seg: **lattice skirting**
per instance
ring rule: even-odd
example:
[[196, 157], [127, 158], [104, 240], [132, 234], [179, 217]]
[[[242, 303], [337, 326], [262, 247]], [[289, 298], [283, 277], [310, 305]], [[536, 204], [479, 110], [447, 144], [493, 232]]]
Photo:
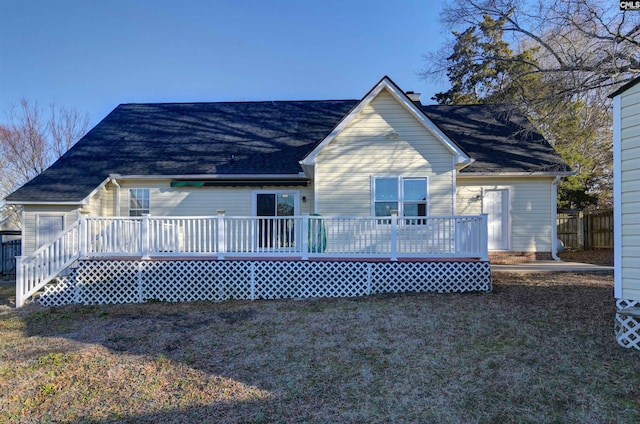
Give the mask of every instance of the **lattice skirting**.
[[350, 297], [380, 293], [403, 292], [450, 292], [492, 291], [490, 264], [486, 261], [382, 262], [275, 260], [164, 260], [160, 261], [126, 260], [80, 260], [67, 276], [59, 277], [56, 283], [47, 285], [37, 300], [48, 307], [74, 303], [89, 304], [141, 303], [153, 300], [172, 302], [206, 300], [307, 298], [322, 297]]
[[617, 302], [618, 313], [616, 313], [614, 329], [617, 341], [622, 347], [640, 349], [640, 316], [637, 316], [637, 312], [634, 314], [627, 314], [622, 310], [633, 308], [637, 310], [636, 308], [640, 307], [640, 301], [620, 299]]

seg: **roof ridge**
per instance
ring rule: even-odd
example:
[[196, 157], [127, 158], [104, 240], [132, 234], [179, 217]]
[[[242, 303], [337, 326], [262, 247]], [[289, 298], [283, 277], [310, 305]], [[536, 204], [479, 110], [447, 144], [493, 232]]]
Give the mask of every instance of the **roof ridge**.
[[322, 100], [262, 100], [240, 101], [213, 101], [209, 102], [205, 101], [200, 101], [190, 102], [186, 101], [182, 102], [132, 102], [120, 103], [119, 106], [131, 106], [142, 105], [146, 106], [169, 105], [202, 105], [225, 104], [253, 104], [276, 103], [310, 103], [333, 102], [358, 102], [360, 99], [324, 99]]

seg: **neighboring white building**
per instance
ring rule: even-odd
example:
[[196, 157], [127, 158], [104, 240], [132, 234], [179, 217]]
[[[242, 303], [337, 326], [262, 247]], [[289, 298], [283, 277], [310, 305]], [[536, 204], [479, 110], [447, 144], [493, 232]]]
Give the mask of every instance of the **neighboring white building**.
[[623, 86], [610, 96], [614, 99], [614, 185], [615, 289], [614, 293], [619, 308], [616, 318], [616, 332], [619, 343], [626, 347], [640, 348], [640, 175], [640, 77]]

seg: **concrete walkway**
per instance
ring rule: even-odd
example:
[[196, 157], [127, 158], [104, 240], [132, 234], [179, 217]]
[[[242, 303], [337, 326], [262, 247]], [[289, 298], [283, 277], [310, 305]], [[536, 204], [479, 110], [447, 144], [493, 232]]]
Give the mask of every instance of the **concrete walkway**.
[[574, 262], [551, 261], [537, 261], [528, 263], [509, 265], [491, 265], [492, 272], [613, 272], [614, 268], [613, 266], [604, 266]]

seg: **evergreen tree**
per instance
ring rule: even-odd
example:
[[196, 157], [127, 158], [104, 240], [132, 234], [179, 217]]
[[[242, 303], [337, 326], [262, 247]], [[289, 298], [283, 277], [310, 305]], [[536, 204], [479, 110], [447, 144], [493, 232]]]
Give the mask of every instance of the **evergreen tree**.
[[510, 103], [519, 107], [545, 136], [575, 171], [576, 175], [564, 179], [559, 185], [558, 206], [562, 209], [587, 209], [605, 205], [611, 185], [611, 151], [606, 132], [608, 118], [600, 106], [591, 104], [586, 96], [582, 98], [566, 89], [561, 80], [546, 78], [544, 74], [536, 71], [541, 68], [538, 48], [521, 49], [517, 54], [504, 39], [504, 27], [507, 17], [497, 20], [485, 14], [479, 25], [470, 27], [462, 33], [456, 33], [456, 41], [453, 47], [453, 53], [448, 58], [447, 75], [451, 85], [450, 90], [435, 94], [434, 99], [442, 104], [455, 104]]

